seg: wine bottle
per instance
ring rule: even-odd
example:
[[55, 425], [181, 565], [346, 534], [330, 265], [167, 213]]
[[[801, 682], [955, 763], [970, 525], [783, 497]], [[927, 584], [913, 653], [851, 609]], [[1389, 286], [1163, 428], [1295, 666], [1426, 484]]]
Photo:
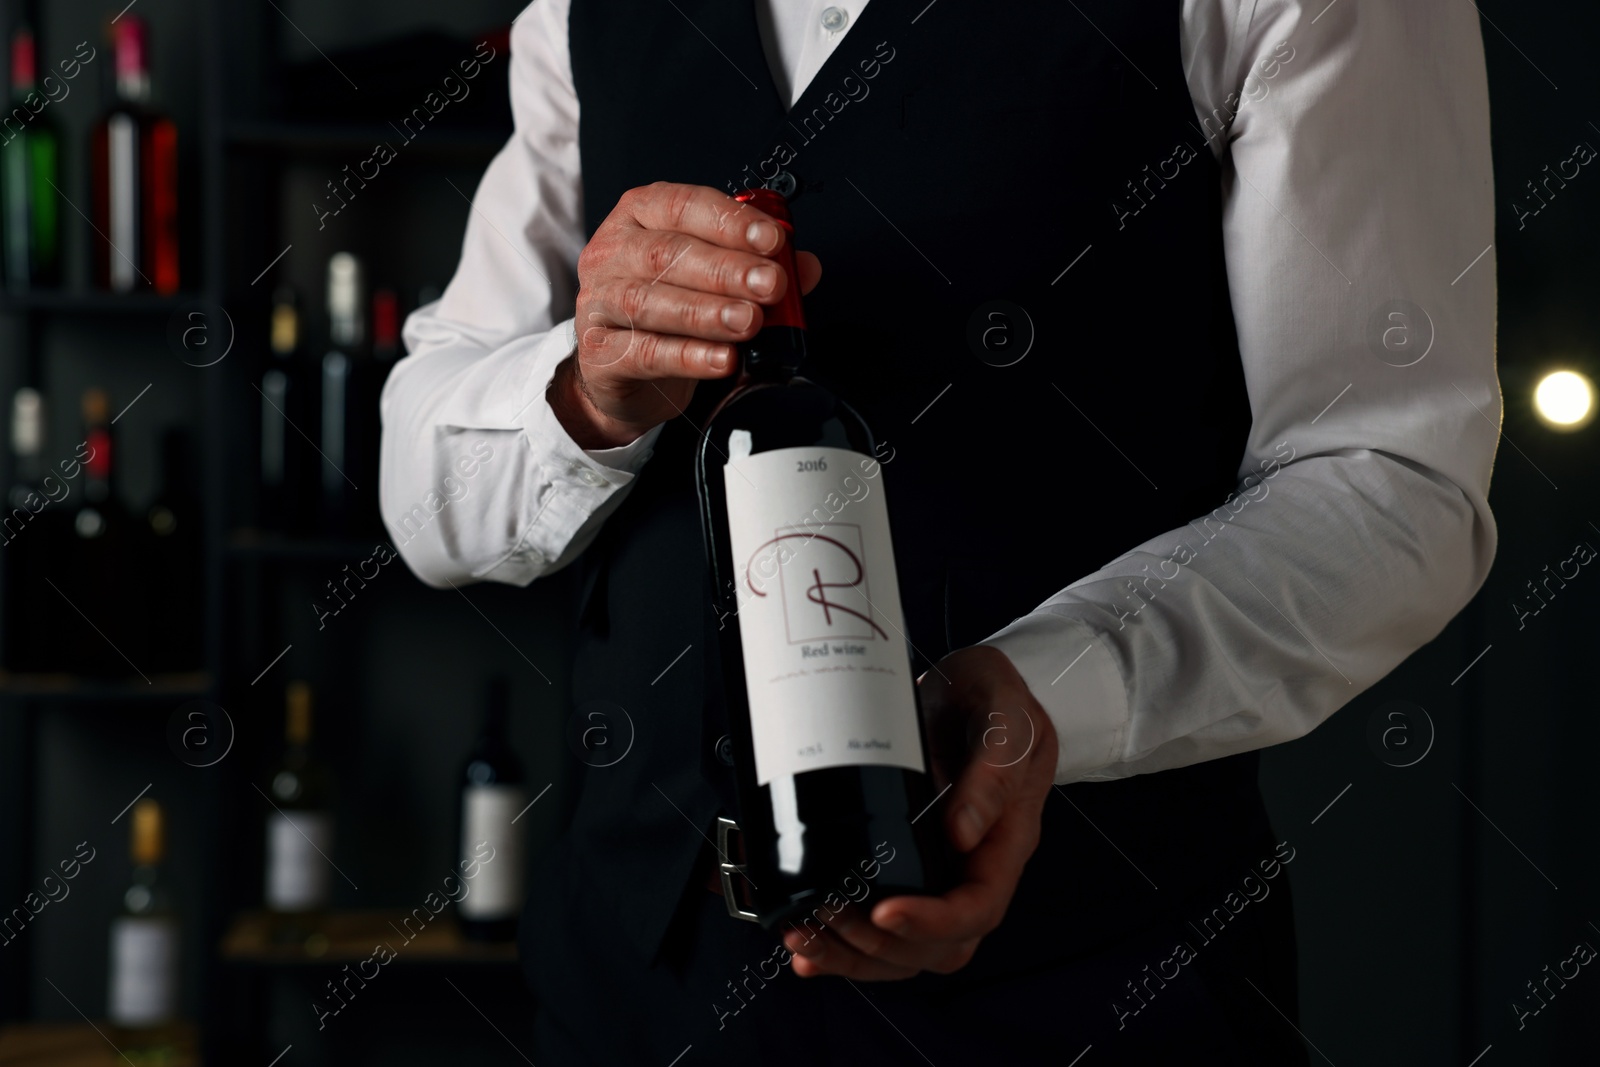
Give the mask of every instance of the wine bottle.
[[4, 565], [5, 666], [12, 671], [49, 671], [60, 663], [56, 641], [51, 639], [60, 599], [43, 580], [45, 575], [57, 572], [49, 560], [57, 543], [57, 499], [65, 485], [59, 478], [52, 478], [48, 486], [44, 483], [41, 453], [44, 435], [42, 397], [33, 387], [22, 387], [14, 395], [11, 427], [12, 469], [4, 517], [0, 521], [0, 560]]
[[113, 25], [116, 76], [114, 104], [94, 129], [91, 150], [94, 239], [93, 272], [96, 285], [121, 293], [149, 287], [162, 294], [175, 293], [179, 287], [177, 132], [173, 121], [150, 106], [151, 89], [147, 63], [147, 33], [144, 21], [134, 14], [123, 14]]
[[297, 295], [292, 287], [284, 286], [275, 293], [271, 315], [270, 336], [271, 363], [261, 378], [261, 526], [287, 534], [309, 533], [314, 506], [313, 481], [319, 459], [302, 434], [316, 430], [315, 370], [308, 366], [303, 343], [302, 319]]
[[938, 816], [916, 822], [936, 797], [920, 724], [910, 654], [904, 631], [884, 487], [871, 433], [863, 418], [831, 392], [798, 374], [806, 355], [806, 334], [787, 202], [775, 192], [760, 188], [737, 198], [772, 217], [790, 237], [776, 258], [789, 277], [785, 295], [765, 312], [758, 335], [739, 346], [740, 376], [707, 421], [696, 464], [714, 604], [723, 623], [720, 646], [748, 878], [760, 921], [770, 929], [840, 893], [841, 879], [871, 871], [875, 897], [943, 892], [950, 872], [950, 852]]
[[351, 253], [341, 252], [330, 257], [327, 273], [327, 299], [330, 348], [321, 361], [321, 449], [324, 460], [319, 471], [325, 524], [331, 533], [350, 533], [355, 522], [357, 482], [352, 481], [358, 474], [365, 443], [361, 436], [365, 413], [358, 402], [362, 364], [366, 364], [364, 308], [364, 272], [361, 262]]
[[6, 281], [14, 289], [55, 286], [60, 283], [59, 140], [53, 116], [46, 111], [36, 85], [36, 46], [33, 31], [23, 26], [13, 35], [11, 57], [12, 107], [0, 153], [0, 212], [3, 216], [4, 265]]
[[371, 314], [373, 338], [372, 355], [387, 374], [388, 365], [399, 356], [400, 340], [400, 309], [398, 295], [393, 289], [379, 288], [372, 293]]
[[333, 829], [327, 772], [312, 756], [312, 692], [307, 682], [290, 682], [286, 692], [286, 744], [282, 762], [271, 778], [269, 792], [274, 808], [267, 818], [265, 892], [266, 907], [280, 916], [273, 935], [280, 941], [297, 942], [315, 933], [329, 901], [332, 869]]
[[132, 882], [122, 895], [120, 912], [111, 924], [108, 1015], [113, 1024], [130, 1029], [145, 1029], [171, 1022], [178, 1013], [178, 924], [159, 870], [165, 850], [162, 808], [156, 800], [146, 797], [136, 801], [131, 811], [131, 838]]
[[508, 741], [509, 685], [504, 677], [492, 680], [483, 727], [462, 770], [459, 856], [467, 871], [475, 864], [477, 872], [458, 906], [462, 935], [473, 940], [502, 941], [512, 939], [523, 903], [523, 828], [513, 824], [526, 807], [523, 769]]
[[162, 434], [160, 443], [161, 479], [157, 494], [145, 511], [141, 569], [149, 589], [145, 602], [147, 610], [147, 669], [159, 671], [192, 670], [203, 660], [202, 639], [200, 508], [195, 485], [192, 438], [187, 428], [171, 427]]
[[81, 495], [72, 514], [66, 564], [57, 580], [74, 610], [66, 615], [69, 627], [76, 616], [81, 639], [72, 644], [70, 666], [80, 674], [119, 678], [134, 673], [142, 657], [146, 632], [132, 617], [138, 606], [126, 593], [127, 577], [134, 572], [137, 537], [134, 520], [117, 493], [114, 476], [116, 447], [109, 415], [109, 398], [106, 391], [93, 387], [84, 393], [82, 405], [84, 425]]

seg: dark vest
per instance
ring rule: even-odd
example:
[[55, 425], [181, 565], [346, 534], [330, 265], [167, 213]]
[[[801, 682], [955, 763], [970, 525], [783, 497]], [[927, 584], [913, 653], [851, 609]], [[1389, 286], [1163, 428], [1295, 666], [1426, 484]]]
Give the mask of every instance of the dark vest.
[[[591, 234], [627, 189], [662, 179], [727, 189], [784, 170], [799, 184], [793, 207], [799, 246], [819, 254], [825, 274], [806, 304], [813, 356], [805, 372], [854, 403], [886, 446], [884, 473], [907, 625], [919, 672], [948, 652], [978, 641], [1136, 544], [1211, 510], [1234, 488], [1250, 420], [1224, 272], [1218, 167], [1198, 130], [1181, 63], [1179, 4], [1096, 0], [1012, 9], [970, 0], [874, 0], [790, 112], [773, 89], [750, 2], [573, 0], [569, 44], [580, 105], [585, 224]], [[727, 384], [702, 385], [685, 417], [670, 420], [629, 497], [582, 560], [574, 692], [579, 711], [598, 702], [625, 708], [634, 747], [616, 764], [588, 769], [554, 878], [577, 880], [580, 914], [555, 922], [620, 924], [643, 963], [654, 958], [684, 893], [703, 894], [692, 873], [718, 812], [736, 814], [731, 773], [716, 754], [725, 726], [691, 460], [703, 418]], [[1127, 935], [1196, 894], [1240, 878], [1269, 848], [1252, 755], [1122, 781], [1073, 785], [1051, 795], [1042, 840], [1006, 919], [961, 979], [1037, 967]], [[986, 314], [993, 300], [1024, 309], [997, 321]]]

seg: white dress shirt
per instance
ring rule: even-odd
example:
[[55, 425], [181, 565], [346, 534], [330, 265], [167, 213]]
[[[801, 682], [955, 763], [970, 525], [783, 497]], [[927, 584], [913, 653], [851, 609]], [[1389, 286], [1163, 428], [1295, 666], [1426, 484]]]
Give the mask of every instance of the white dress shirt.
[[[1495, 274], [1487, 92], [1477, 10], [1454, 0], [1367, 4], [1288, 0], [1185, 0], [1181, 7], [1183, 62], [1197, 120], [1221, 164], [1227, 270], [1253, 421], [1237, 496], [1210, 517], [1154, 538], [1087, 575], [1063, 574], [1060, 593], [984, 642], [1006, 651], [1051, 718], [1061, 742], [1056, 782], [1125, 777], [1211, 759], [1301, 737], [1437, 634], [1483, 583], [1496, 547], [1496, 528], [1486, 500], [1502, 409], [1494, 364]], [[382, 512], [407, 564], [428, 584], [498, 581], [522, 586], [569, 563], [590, 543], [648, 459], [659, 429], [622, 448], [585, 452], [563, 431], [544, 396], [556, 365], [573, 351], [576, 261], [583, 244], [576, 98], [567, 43], [568, 0], [536, 0], [513, 27], [511, 83], [516, 132], [490, 165], [475, 195], [458, 270], [440, 300], [411, 314], [403, 332], [409, 355], [396, 365], [383, 394]], [[757, 2], [772, 75], [793, 102], [858, 18], [865, 2]], [[487, 441], [494, 451], [467, 479], [461, 462]], [[1128, 468], [1129, 492], [1146, 491], [1143, 473]]]

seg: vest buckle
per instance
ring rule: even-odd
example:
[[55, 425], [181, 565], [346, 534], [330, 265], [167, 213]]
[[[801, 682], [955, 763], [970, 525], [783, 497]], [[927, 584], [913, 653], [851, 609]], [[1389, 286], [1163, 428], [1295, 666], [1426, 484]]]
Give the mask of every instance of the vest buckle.
[[[740, 904], [742, 897], [733, 878], [736, 874], [748, 881], [747, 864], [732, 862], [730, 858], [730, 832], [742, 832], [735, 821], [724, 816], [718, 816], [716, 828], [716, 846], [719, 859], [718, 868], [722, 893], [728, 913], [732, 918], [759, 923], [759, 913]], [[741, 835], [739, 852], [743, 853]]]

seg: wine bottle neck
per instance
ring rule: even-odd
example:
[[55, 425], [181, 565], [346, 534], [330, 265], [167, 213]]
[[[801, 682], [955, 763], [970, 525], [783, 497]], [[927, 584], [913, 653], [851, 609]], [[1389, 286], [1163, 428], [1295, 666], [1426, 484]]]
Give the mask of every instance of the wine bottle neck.
[[34, 39], [30, 31], [24, 29], [18, 31], [13, 38], [12, 47], [11, 83], [15, 96], [20, 97], [35, 88], [36, 68], [36, 59]]
[[143, 21], [130, 16], [116, 27], [115, 48], [116, 85], [119, 97], [127, 102], [140, 103], [147, 101], [150, 95], [150, 85], [147, 63], [147, 34]]
[[804, 362], [806, 353], [806, 335], [804, 329], [790, 326], [764, 326], [753, 339], [740, 345], [741, 371], [740, 383], [783, 383], [796, 376]]
[[736, 200], [767, 215], [785, 232], [784, 244], [771, 258], [785, 276], [786, 283], [783, 294], [776, 303], [763, 306], [763, 326], [755, 337], [739, 346], [741, 361], [741, 382], [783, 382], [797, 374], [806, 355], [806, 332], [803, 305], [796, 260], [794, 227], [788, 204], [782, 195], [770, 189], [753, 188], [736, 195]]
[[89, 450], [89, 456], [85, 464], [85, 480], [86, 496], [92, 501], [98, 502], [109, 496], [113, 470], [113, 442], [109, 430], [102, 426], [91, 426], [86, 433], [85, 441]]

